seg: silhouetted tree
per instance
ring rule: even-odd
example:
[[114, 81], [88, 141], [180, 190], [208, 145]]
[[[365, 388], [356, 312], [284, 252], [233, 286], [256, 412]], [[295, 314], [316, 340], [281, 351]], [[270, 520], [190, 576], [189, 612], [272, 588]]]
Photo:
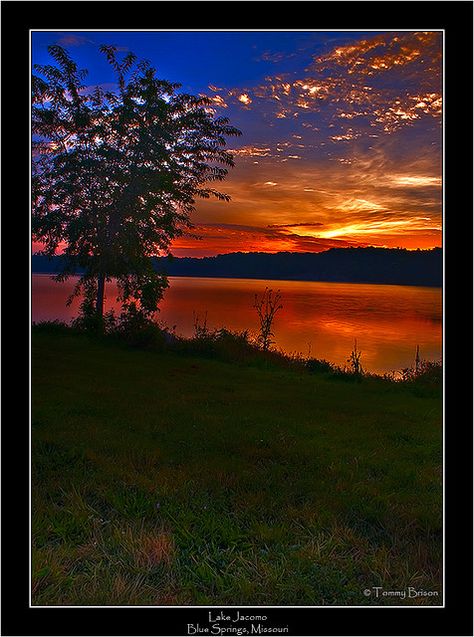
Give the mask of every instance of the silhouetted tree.
[[350, 363], [350, 372], [354, 374], [359, 376], [363, 374], [363, 370], [362, 365], [360, 361], [362, 352], [357, 350], [357, 338], [354, 341], [354, 347], [350, 354], [349, 358], [347, 360], [348, 363]]
[[260, 325], [260, 330], [257, 339], [258, 342], [264, 351], [267, 351], [272, 343], [273, 343], [272, 338], [274, 335], [272, 331], [273, 322], [277, 311], [283, 308], [283, 305], [280, 303], [281, 299], [281, 294], [278, 289], [275, 294], [272, 289], [266, 288], [261, 297], [255, 294], [254, 307], [257, 311]]
[[417, 374], [420, 368], [421, 359], [420, 358], [420, 354], [419, 345], [416, 346], [415, 361], [415, 373]]
[[216, 116], [209, 99], [176, 92], [180, 85], [157, 79], [155, 69], [147, 62], [137, 63], [135, 55], [129, 52], [120, 61], [113, 46], [99, 47], [116, 74], [117, 90], [109, 91], [99, 86], [92, 90], [82, 84], [88, 71], [80, 70], [64, 48], [54, 44], [47, 49], [56, 64], [34, 67], [37, 73], [32, 80], [32, 117], [33, 145], [32, 188], [33, 198], [32, 229], [33, 239], [44, 243], [44, 254], [51, 256], [64, 247], [64, 267], [56, 279], [63, 280], [78, 268], [85, 269], [72, 295], [83, 294], [82, 312], [96, 317], [102, 324], [105, 284], [112, 276], [117, 278], [122, 308], [149, 315], [154, 312], [167, 284], [167, 278], [154, 272], [150, 257], [169, 249], [170, 242], [191, 225], [190, 218], [197, 197], [229, 200], [229, 196], [211, 187], [212, 183], [224, 180], [230, 167], [234, 166], [232, 154], [225, 150], [226, 137], [241, 135], [225, 118]]

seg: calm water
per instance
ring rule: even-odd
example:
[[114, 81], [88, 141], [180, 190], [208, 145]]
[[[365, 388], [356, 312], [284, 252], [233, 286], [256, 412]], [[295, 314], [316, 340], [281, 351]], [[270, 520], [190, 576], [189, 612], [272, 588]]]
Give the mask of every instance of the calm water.
[[[440, 288], [364, 284], [185, 277], [169, 277], [170, 286], [165, 293], [158, 319], [171, 327], [176, 325], [176, 332], [185, 336], [193, 336], [194, 312], [202, 319], [207, 315], [208, 328], [226, 327], [235, 330], [248, 329], [252, 334], [258, 331], [257, 315], [253, 305], [255, 293], [261, 293], [268, 287], [281, 290], [283, 307], [277, 314], [274, 327], [276, 346], [289, 353], [296, 352], [344, 365], [356, 339], [358, 348], [362, 353], [361, 362], [366, 370], [376, 372], [398, 370], [413, 364], [416, 345], [420, 345], [420, 355], [427, 360], [440, 360], [442, 349], [442, 292]], [[32, 305], [33, 321], [58, 319], [68, 321], [77, 316], [79, 302], [77, 298], [70, 307], [66, 307], [65, 302], [75, 283], [75, 276], [63, 283], [55, 283], [49, 275], [35, 274], [32, 280]], [[114, 282], [107, 285], [107, 309], [116, 306]]]

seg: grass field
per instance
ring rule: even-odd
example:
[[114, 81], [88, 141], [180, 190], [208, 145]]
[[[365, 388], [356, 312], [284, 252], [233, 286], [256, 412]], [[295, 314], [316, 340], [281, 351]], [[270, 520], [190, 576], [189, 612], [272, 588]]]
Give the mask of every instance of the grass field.
[[[442, 451], [441, 392], [372, 378], [357, 382], [272, 367], [245, 366], [185, 355], [137, 350], [79, 334], [33, 329], [32, 504], [33, 528], [33, 605], [293, 605], [442, 604], [441, 577], [442, 545]], [[374, 586], [390, 592], [425, 589], [438, 595], [409, 597], [375, 594]]]

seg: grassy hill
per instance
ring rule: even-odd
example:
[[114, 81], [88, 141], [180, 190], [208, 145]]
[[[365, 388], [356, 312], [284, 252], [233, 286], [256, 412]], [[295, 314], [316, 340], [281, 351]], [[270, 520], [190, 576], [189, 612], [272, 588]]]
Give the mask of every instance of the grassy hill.
[[[180, 354], [146, 352], [77, 334], [33, 328], [33, 604], [51, 605], [188, 605], [293, 605], [442, 604], [440, 576], [442, 536], [441, 485], [441, 401], [437, 391], [370, 378], [358, 383], [290, 370], [239, 365]], [[387, 590], [425, 589], [439, 594], [412, 598], [364, 596], [363, 591], [380, 585]]]

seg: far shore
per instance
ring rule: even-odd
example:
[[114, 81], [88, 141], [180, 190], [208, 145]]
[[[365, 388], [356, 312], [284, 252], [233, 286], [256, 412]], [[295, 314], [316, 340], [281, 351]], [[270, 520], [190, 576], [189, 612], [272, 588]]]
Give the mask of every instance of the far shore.
[[[427, 250], [409, 250], [398, 248], [368, 248], [333, 248], [319, 253], [304, 253], [286, 252], [270, 253], [254, 252], [244, 253], [240, 252], [221, 254], [211, 257], [153, 257], [153, 266], [156, 271], [168, 276], [177, 276], [207, 278], [248, 279], [284, 281], [311, 281], [333, 283], [351, 283], [418, 286], [425, 287], [441, 287], [443, 282], [443, 264], [442, 251], [439, 247]], [[34, 273], [49, 273], [54, 274], [61, 271], [64, 266], [64, 260], [60, 255], [50, 258], [37, 254], [32, 256], [31, 268]], [[77, 274], [82, 274], [78, 267]]]

